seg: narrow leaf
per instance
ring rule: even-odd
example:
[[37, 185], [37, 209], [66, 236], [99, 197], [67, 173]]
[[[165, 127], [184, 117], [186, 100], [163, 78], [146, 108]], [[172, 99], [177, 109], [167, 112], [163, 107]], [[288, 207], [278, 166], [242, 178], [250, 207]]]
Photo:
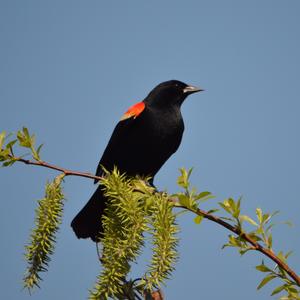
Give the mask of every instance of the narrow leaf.
[[259, 223], [262, 223], [262, 212], [261, 208], [256, 208], [256, 213]]
[[261, 272], [271, 272], [271, 268], [270, 270], [266, 265], [262, 264], [257, 266], [256, 265], [256, 269]]
[[41, 150], [41, 149], [43, 146], [43, 144], [41, 144], [40, 146], [39, 144], [39, 148], [38, 146], [36, 153], [37, 151], [38, 157], [39, 155], [39, 154]]
[[26, 138], [30, 139], [30, 137], [28, 129], [25, 127], [23, 127], [23, 132]]
[[264, 223], [270, 222], [269, 221], [271, 217], [271, 215], [267, 213], [265, 214], [263, 214], [262, 221]]
[[194, 198], [198, 200], [199, 199], [201, 199], [210, 195], [211, 195], [211, 193], [207, 191], [205, 191], [200, 193]]
[[251, 224], [255, 226], [259, 226], [258, 225], [253, 219], [246, 215], [241, 215], [240, 218], [240, 220], [245, 221], [246, 221]]
[[249, 251], [254, 250], [251, 248], [248, 248], [244, 249], [240, 249], [239, 252], [241, 256], [248, 252]]
[[2, 146], [3, 146], [6, 134], [5, 130], [4, 132], [3, 130], [0, 134], [0, 150], [2, 150]]
[[189, 187], [188, 178], [188, 173], [184, 168], [180, 168], [181, 175], [178, 177], [177, 182], [178, 185], [183, 188], [186, 189]]
[[272, 248], [273, 240], [272, 241], [272, 236], [271, 233], [268, 237], [267, 241], [268, 247], [268, 248]]
[[13, 146], [17, 141], [18, 140], [13, 140], [11, 141], [6, 145], [6, 149], [12, 150], [11, 149]]
[[258, 290], [260, 289], [273, 279], [277, 277], [276, 275], [270, 274], [271, 275], [267, 275], [260, 283], [257, 288]]
[[271, 295], [272, 296], [279, 293], [286, 288], [286, 285], [282, 285], [274, 289]]

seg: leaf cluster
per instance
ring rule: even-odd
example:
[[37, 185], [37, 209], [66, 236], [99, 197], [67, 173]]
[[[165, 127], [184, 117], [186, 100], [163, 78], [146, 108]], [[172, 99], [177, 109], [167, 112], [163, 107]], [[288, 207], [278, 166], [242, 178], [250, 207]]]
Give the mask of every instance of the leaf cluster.
[[[284, 291], [286, 294], [280, 297], [280, 300], [300, 300], [300, 291], [299, 287], [296, 282], [290, 280], [286, 272], [281, 268], [277, 265], [272, 269], [265, 265], [264, 261], [259, 265], [255, 267], [259, 272], [266, 273], [265, 277], [261, 281], [256, 289], [260, 289], [264, 286], [271, 281], [275, 279], [279, 279], [284, 282], [278, 286], [272, 291], [271, 296], [276, 295]], [[280, 251], [277, 256], [284, 262], [286, 262], [288, 257], [290, 256], [291, 252], [284, 254]]]
[[5, 131], [4, 131], [0, 133], [0, 162], [2, 162], [2, 167], [12, 166], [11, 165], [18, 159], [14, 158], [13, 151], [13, 145], [17, 142], [16, 138], [15, 140], [8, 141], [10, 142], [5, 143], [11, 136], [11, 134], [8, 135], [7, 136]]
[[[241, 203], [241, 197], [236, 202], [233, 198], [229, 198], [218, 204], [223, 208], [223, 210], [231, 216], [222, 218], [231, 222], [235, 227], [239, 233], [237, 236], [229, 235], [229, 241], [222, 247], [233, 247], [237, 248], [241, 256], [250, 250], [258, 250], [253, 245], [249, 244], [249, 241], [245, 239], [245, 235], [255, 242], [258, 242], [273, 255], [278, 257], [282, 262], [286, 263], [288, 258], [292, 252], [289, 252], [285, 254], [280, 250], [276, 255], [272, 249], [273, 245], [273, 240], [272, 231], [271, 231], [275, 224], [271, 221], [278, 213], [278, 211], [271, 213], [264, 213], [261, 208], [256, 208], [256, 220], [246, 215], [240, 215], [241, 211], [240, 207]], [[275, 288], [271, 294], [272, 296], [284, 291], [288, 294], [281, 297], [280, 300], [300, 299], [299, 293], [300, 293], [299, 285], [290, 278], [284, 269], [277, 265], [273, 269], [269, 267], [263, 262], [255, 268], [261, 272], [268, 273], [261, 281], [256, 289], [260, 289], [274, 279], [280, 279], [284, 283]], [[247, 222], [249, 225], [255, 228], [247, 233], [244, 227], [244, 222]]]
[[[102, 260], [103, 269], [98, 279], [94, 289], [90, 295], [90, 299], [106, 299], [109, 297], [115, 297], [123, 293], [123, 286], [127, 275], [130, 270], [130, 263], [136, 260], [144, 243], [144, 239], [142, 234], [146, 229], [146, 213], [143, 207], [143, 194], [134, 192], [136, 182], [128, 179], [124, 175], [120, 175], [118, 171], [114, 170], [110, 175], [108, 173], [101, 183], [105, 190], [105, 194], [109, 199], [109, 203], [105, 211], [102, 221], [104, 232], [103, 236], [101, 240], [103, 247], [103, 253]], [[99, 214], [99, 223], [101, 221]]]
[[145, 282], [148, 291], [152, 291], [155, 288], [159, 288], [161, 283], [170, 278], [171, 275], [174, 270], [178, 255], [177, 249], [178, 241], [177, 235], [178, 231], [178, 227], [176, 224], [176, 217], [172, 210], [174, 205], [170, 202], [167, 194], [163, 193], [155, 193], [152, 198], [153, 204], [151, 207], [150, 226], [151, 225], [150, 231], [153, 237], [152, 242], [153, 246], [152, 249], [152, 256], [148, 272], [146, 273]]
[[21, 132], [21, 130], [17, 132], [17, 138], [20, 146], [26, 148], [30, 149], [31, 151], [32, 156], [36, 161], [40, 161], [40, 151], [43, 145], [44, 144], [39, 145], [37, 149], [35, 149], [35, 135], [30, 135], [28, 129], [25, 127], [24, 126]]
[[47, 271], [47, 268], [50, 261], [50, 257], [53, 253], [56, 240], [56, 234], [59, 228], [59, 226], [62, 220], [64, 196], [61, 187], [61, 181], [64, 175], [59, 175], [54, 181], [46, 184], [44, 198], [38, 200], [38, 206], [35, 211], [35, 227], [32, 231], [29, 244], [25, 247], [26, 251], [25, 257], [28, 264], [26, 272], [23, 280], [24, 284], [24, 287], [30, 290], [35, 286], [39, 287], [39, 283], [41, 279], [40, 273]]
[[[187, 170], [183, 168], [179, 168], [180, 174], [177, 180], [178, 187], [182, 187], [183, 191], [172, 195], [172, 198], [178, 199], [178, 202], [175, 202], [175, 205], [180, 207], [181, 206], [191, 211], [196, 211], [200, 203], [203, 203], [210, 199], [212, 199], [215, 197], [211, 193], [207, 191], [197, 192], [196, 188], [191, 187], [190, 181], [190, 177], [192, 173], [192, 169]], [[202, 216], [198, 216], [194, 219], [196, 224], [200, 224], [203, 218]], [[218, 211], [217, 209], [213, 209], [209, 212], [214, 212]]]
[[[241, 196], [237, 201], [230, 197], [219, 203], [220, 209], [212, 209], [206, 212], [199, 210], [201, 203], [214, 197], [208, 192], [197, 193], [195, 188], [191, 188], [190, 179], [192, 169], [188, 170], [180, 169], [181, 174], [178, 179], [177, 183], [184, 191], [171, 196], [179, 200], [174, 205], [184, 208], [189, 211], [195, 212], [197, 215], [194, 220], [196, 224], [200, 224], [204, 217], [216, 220], [212, 213], [222, 210], [227, 216], [217, 217], [217, 220], [225, 220], [232, 229], [235, 234], [230, 234], [227, 243], [223, 245], [223, 248], [228, 247], [233, 247], [237, 249], [242, 256], [250, 250], [264, 249], [283, 262], [286, 263], [291, 251], [284, 255], [281, 250], [276, 254], [272, 251], [273, 243], [272, 228], [276, 225], [272, 221], [274, 217], [278, 214], [278, 211], [271, 213], [264, 213], [260, 207], [256, 209], [256, 220], [246, 215], [241, 215]], [[300, 291], [299, 286], [295, 281], [291, 279], [286, 271], [281, 267], [277, 265], [272, 269], [263, 263], [255, 268], [259, 271], [268, 273], [262, 280], [258, 286], [258, 290], [275, 278], [280, 279], [284, 283], [273, 290], [272, 295], [285, 291], [286, 295], [282, 296], [280, 300], [300, 299], [299, 296]], [[255, 228], [247, 232], [245, 223], [253, 227]], [[284, 222], [289, 225], [289, 222]]]
[[[173, 204], [169, 201], [167, 195], [163, 193], [158, 193], [143, 180], [136, 178], [129, 178], [121, 174], [116, 169], [110, 173], [106, 172], [105, 178], [101, 182], [105, 192], [105, 196], [109, 199], [105, 214], [102, 221], [104, 232], [101, 242], [103, 246], [103, 255], [101, 260], [103, 267], [93, 290], [90, 294], [90, 299], [106, 299], [110, 298], [125, 299], [131, 299], [130, 295], [137, 293], [143, 294], [145, 290], [150, 291], [160, 286], [171, 275], [178, 256], [176, 249], [177, 243], [177, 239], [176, 234], [178, 230], [175, 220], [175, 216], [172, 211]], [[129, 284], [131, 281], [126, 280], [131, 264], [136, 261], [144, 245], [145, 233], [149, 233], [152, 237], [152, 251], [153, 255], [146, 272], [135, 286]]]
[[26, 127], [23, 127], [22, 130], [19, 130], [16, 135], [16, 138], [11, 140], [12, 134], [6, 135], [5, 131], [0, 132], [0, 162], [2, 162], [2, 166], [5, 167], [13, 165], [17, 161], [25, 155], [19, 156], [15, 156], [13, 149], [14, 145], [18, 142], [18, 146], [29, 149], [34, 160], [41, 162], [40, 156], [40, 152], [43, 145], [39, 145], [36, 150], [35, 143], [35, 135], [31, 135]]

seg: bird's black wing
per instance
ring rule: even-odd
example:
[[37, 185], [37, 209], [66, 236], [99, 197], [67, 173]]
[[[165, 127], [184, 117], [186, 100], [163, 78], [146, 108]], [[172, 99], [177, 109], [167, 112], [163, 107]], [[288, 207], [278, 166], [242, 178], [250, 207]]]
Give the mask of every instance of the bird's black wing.
[[[101, 159], [97, 167], [95, 176], [103, 176], [103, 166], [107, 171], [112, 171], [115, 166], [118, 166], [118, 162], [127, 159], [126, 155], [128, 151], [128, 145], [133, 143], [133, 137], [132, 133], [134, 132], [134, 127], [138, 126], [137, 121], [139, 119], [131, 117], [127, 119], [119, 121], [115, 128], [109, 141], [105, 149]], [[99, 182], [95, 179], [95, 183]]]

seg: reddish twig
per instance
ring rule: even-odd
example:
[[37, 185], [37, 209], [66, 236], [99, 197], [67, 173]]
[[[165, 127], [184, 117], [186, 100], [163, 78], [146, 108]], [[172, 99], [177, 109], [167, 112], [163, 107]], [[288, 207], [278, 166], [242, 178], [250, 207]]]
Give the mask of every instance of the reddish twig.
[[22, 162], [28, 165], [31, 165], [44, 167], [49, 168], [54, 170], [59, 171], [65, 174], [65, 176], [78, 176], [92, 179], [101, 180], [102, 178], [103, 177], [93, 175], [92, 173], [84, 172], [80, 172], [67, 169], [59, 167], [60, 166], [53, 165], [43, 161], [34, 161], [21, 158], [18, 158], [17, 161]]

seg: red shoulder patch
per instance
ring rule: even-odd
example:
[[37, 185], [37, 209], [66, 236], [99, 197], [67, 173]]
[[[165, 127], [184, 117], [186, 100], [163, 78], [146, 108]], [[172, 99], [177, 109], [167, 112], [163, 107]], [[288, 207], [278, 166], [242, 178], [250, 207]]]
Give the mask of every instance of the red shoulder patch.
[[139, 116], [145, 108], [145, 103], [143, 102], [138, 102], [129, 108], [121, 118], [121, 121], [132, 117], [135, 118]]

